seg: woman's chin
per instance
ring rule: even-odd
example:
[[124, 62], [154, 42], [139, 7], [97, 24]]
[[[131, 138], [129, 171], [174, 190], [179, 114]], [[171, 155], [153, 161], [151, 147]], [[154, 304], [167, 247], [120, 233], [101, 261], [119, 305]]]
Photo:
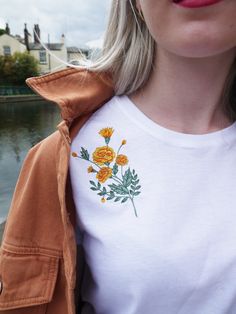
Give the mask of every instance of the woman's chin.
[[217, 55], [222, 54], [230, 50], [236, 50], [236, 45], [223, 43], [215, 41], [201, 42], [200, 39], [197, 43], [192, 42], [180, 41], [174, 45], [173, 44], [168, 46], [169, 47], [165, 47], [165, 51], [166, 50], [173, 54], [184, 57], [191, 58], [206, 58], [213, 57]]

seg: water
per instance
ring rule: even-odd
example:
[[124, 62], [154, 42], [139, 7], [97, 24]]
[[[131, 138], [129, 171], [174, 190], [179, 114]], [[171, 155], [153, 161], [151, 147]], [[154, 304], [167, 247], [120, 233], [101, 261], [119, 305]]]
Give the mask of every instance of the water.
[[56, 125], [60, 122], [60, 114], [57, 105], [52, 103], [41, 101], [6, 104], [0, 104], [0, 223], [5, 220], [11, 203], [12, 196], [19, 173], [22, 163], [29, 149], [56, 129]]

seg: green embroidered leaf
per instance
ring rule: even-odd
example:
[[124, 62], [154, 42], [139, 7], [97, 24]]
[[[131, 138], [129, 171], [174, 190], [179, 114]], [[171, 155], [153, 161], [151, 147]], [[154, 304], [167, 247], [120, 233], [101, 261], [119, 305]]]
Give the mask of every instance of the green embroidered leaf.
[[105, 137], [105, 142], [108, 146], [110, 139], [110, 137]]
[[125, 187], [121, 185], [120, 187], [119, 185], [120, 193], [121, 194], [128, 194], [129, 192], [129, 190]]
[[81, 155], [81, 159], [82, 158], [86, 160], [89, 160], [89, 154], [87, 150], [82, 147], [81, 148], [81, 153], [80, 151]]
[[132, 175], [129, 167], [125, 172], [124, 176], [123, 177], [123, 183], [125, 187], [128, 187], [132, 182]]
[[96, 187], [96, 185], [94, 181], [90, 180], [89, 182], [94, 186]]
[[103, 193], [107, 194], [105, 193], [107, 192], [105, 187], [103, 187]]
[[133, 176], [135, 174], [135, 170], [133, 168], [132, 174], [133, 172]]
[[114, 198], [116, 196], [114, 195], [109, 195], [111, 196], [107, 197], [107, 200], [110, 200]]
[[96, 194], [102, 196], [103, 196], [107, 193], [103, 193], [102, 191], [98, 193]]
[[93, 187], [90, 187], [91, 190], [96, 191], [97, 191], [97, 188]]
[[139, 179], [135, 181], [132, 181], [133, 186], [134, 185], [137, 185], [139, 183]]
[[134, 191], [140, 189], [141, 188], [140, 184], [139, 186], [135, 186], [131, 185], [132, 190]]
[[116, 197], [114, 201], [116, 202], [120, 200], [122, 197]]
[[116, 175], [118, 171], [118, 165], [115, 163], [112, 169], [114, 175]]
[[114, 191], [111, 190], [109, 193], [110, 193], [110, 196], [115, 197], [115, 195]]
[[98, 189], [100, 189], [101, 188], [101, 184], [98, 180]]
[[133, 195], [135, 196], [140, 194], [142, 192], [138, 191], [136, 192], [134, 192]]
[[110, 187], [112, 191], [118, 194], [125, 195], [125, 194], [129, 194], [129, 192], [127, 188], [122, 185], [118, 185], [113, 184], [109, 185], [108, 186]]
[[[113, 183], [112, 184], [108, 184], [109, 187], [113, 190], [118, 186]], [[111, 190], [111, 192], [112, 192], [112, 191]], [[114, 192], [113, 191], [113, 193], [114, 193]]]
[[120, 202], [123, 203], [127, 201], [129, 197], [127, 197], [123, 198], [124, 199]]
[[133, 176], [135, 177], [133, 177], [135, 181], [137, 179], [137, 175], [137, 174]]
[[111, 164], [108, 162], [103, 163], [107, 166], [109, 166]]

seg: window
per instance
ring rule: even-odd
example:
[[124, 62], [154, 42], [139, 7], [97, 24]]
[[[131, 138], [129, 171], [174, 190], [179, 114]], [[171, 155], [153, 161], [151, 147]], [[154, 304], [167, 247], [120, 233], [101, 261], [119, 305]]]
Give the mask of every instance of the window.
[[9, 46], [3, 46], [3, 52], [5, 56], [7, 56], [11, 55], [11, 47]]
[[47, 63], [46, 55], [46, 51], [39, 51], [39, 57], [40, 63]]

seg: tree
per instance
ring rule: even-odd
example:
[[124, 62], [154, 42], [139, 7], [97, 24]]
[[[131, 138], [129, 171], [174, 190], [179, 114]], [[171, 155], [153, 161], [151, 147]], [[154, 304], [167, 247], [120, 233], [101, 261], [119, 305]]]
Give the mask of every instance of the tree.
[[0, 36], [6, 33], [5, 29], [1, 29], [0, 27]]
[[35, 57], [31, 56], [27, 51], [22, 53], [20, 52], [16, 52], [11, 56], [1, 56], [0, 59], [0, 73], [1, 83], [8, 83], [20, 85], [25, 83], [26, 78], [33, 76], [38, 76], [39, 74], [39, 65], [38, 61]]

